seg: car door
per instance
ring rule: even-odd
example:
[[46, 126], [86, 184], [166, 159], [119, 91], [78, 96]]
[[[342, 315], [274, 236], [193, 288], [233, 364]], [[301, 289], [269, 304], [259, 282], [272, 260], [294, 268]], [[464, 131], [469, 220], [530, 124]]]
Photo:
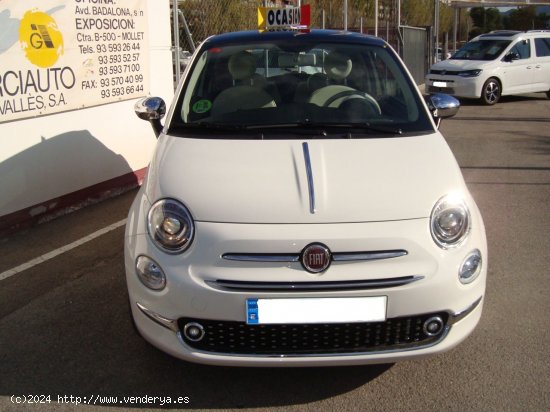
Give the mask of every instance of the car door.
[[524, 40], [523, 39], [516, 42], [505, 56], [502, 63], [504, 65], [503, 74], [503, 94], [514, 94], [530, 92], [534, 90], [533, 81], [535, 69], [534, 60], [532, 57], [530, 39]]
[[537, 91], [550, 91], [550, 37], [538, 37], [534, 39], [536, 56], [534, 64], [536, 85]]

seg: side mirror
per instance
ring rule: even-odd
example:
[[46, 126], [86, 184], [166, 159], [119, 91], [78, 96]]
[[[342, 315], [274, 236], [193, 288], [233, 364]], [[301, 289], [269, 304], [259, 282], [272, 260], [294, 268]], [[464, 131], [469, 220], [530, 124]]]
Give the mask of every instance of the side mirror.
[[445, 118], [449, 118], [456, 115], [460, 107], [460, 103], [457, 99], [452, 96], [446, 94], [440, 93], [436, 93], [425, 97], [426, 102], [431, 113], [435, 121], [438, 128], [440, 123], [441, 119]]
[[515, 60], [519, 60], [520, 59], [520, 55], [518, 53], [514, 52], [510, 52], [505, 55], [504, 60], [506, 62], [511, 62]]
[[164, 116], [166, 112], [166, 105], [163, 99], [159, 97], [147, 97], [139, 100], [135, 103], [134, 108], [136, 115], [141, 119], [146, 120], [150, 122], [154, 130], [157, 139], [161, 132], [163, 127], [160, 121]]

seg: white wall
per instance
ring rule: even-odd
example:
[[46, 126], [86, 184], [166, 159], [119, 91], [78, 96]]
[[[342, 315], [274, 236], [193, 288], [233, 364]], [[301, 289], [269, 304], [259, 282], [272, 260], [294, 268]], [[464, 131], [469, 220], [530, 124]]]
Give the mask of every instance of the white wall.
[[[150, 159], [156, 140], [150, 125], [134, 115], [133, 106], [136, 99], [5, 123], [0, 123], [0, 217], [10, 214], [93, 185], [146, 167]], [[168, 105], [173, 97], [173, 77], [171, 43], [170, 0], [147, 0], [148, 40], [148, 53], [150, 94], [163, 97]], [[66, 1], [67, 7], [74, 7], [74, 0]], [[125, 0], [118, 0], [117, 5], [123, 4]], [[0, 3], [0, 14], [4, 4]]]

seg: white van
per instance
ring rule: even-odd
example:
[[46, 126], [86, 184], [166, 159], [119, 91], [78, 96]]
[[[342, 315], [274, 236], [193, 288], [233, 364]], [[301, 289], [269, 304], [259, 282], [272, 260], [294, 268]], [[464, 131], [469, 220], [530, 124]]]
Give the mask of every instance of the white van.
[[444, 93], [466, 98], [480, 98], [482, 103], [488, 105], [496, 104], [501, 96], [537, 92], [545, 92], [550, 99], [550, 30], [521, 32], [515, 31], [496, 31], [478, 36], [466, 44], [449, 59], [434, 64], [426, 77], [426, 91], [430, 93]]

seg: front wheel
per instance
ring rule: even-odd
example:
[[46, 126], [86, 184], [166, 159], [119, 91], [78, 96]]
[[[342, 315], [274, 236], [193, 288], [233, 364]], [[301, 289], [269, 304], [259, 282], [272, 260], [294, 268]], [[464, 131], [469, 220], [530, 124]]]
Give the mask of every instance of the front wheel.
[[496, 104], [499, 100], [501, 95], [500, 84], [495, 78], [489, 78], [483, 86], [481, 97], [481, 102], [485, 105], [492, 105]]
[[550, 90], [546, 92], [547, 97], [550, 99]]

